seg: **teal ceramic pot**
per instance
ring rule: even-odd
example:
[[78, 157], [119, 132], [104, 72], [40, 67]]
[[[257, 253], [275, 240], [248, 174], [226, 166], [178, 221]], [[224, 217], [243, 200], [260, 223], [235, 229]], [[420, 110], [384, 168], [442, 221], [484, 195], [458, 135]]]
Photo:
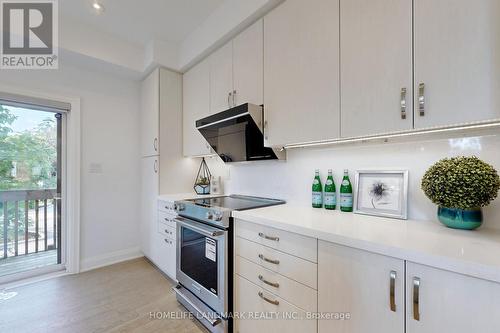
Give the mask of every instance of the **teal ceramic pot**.
[[450, 228], [469, 230], [475, 229], [481, 226], [483, 219], [482, 211], [480, 208], [465, 210], [452, 208], [438, 207], [438, 218], [441, 223]]

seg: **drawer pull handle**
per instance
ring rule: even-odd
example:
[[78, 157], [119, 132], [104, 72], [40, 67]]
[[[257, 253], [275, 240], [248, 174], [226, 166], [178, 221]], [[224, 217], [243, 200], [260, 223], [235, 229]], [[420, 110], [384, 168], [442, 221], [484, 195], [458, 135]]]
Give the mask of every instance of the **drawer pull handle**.
[[280, 262], [281, 261], [272, 259], [266, 258], [263, 254], [259, 254], [258, 257], [263, 260], [270, 263], [277, 265], [280, 263]]
[[265, 239], [274, 241], [279, 242], [279, 237], [268, 236], [261, 232], [260, 231], [258, 235], [260, 236], [260, 237]]
[[396, 312], [395, 292], [395, 284], [397, 275], [396, 271], [391, 271], [390, 274], [390, 309], [392, 312]]
[[168, 240], [169, 239], [164, 239], [164, 240], [167, 244], [172, 245], [172, 241]]
[[173, 232], [172, 232], [167, 229], [165, 229], [165, 232], [168, 234], [173, 235]]
[[263, 292], [259, 292], [258, 295], [261, 298], [267, 302], [274, 305], [279, 305], [279, 301], [277, 300], [272, 300], [268, 298], [265, 296], [264, 296]]
[[275, 283], [267, 281], [262, 275], [259, 275], [258, 277], [260, 281], [261, 281], [266, 284], [276, 288], [279, 288], [279, 284], [280, 283], [274, 282]]
[[420, 296], [419, 288], [420, 290], [420, 278], [414, 276], [413, 281], [413, 316], [414, 320], [419, 321], [420, 321], [420, 310], [419, 308], [420, 302], [419, 298]]

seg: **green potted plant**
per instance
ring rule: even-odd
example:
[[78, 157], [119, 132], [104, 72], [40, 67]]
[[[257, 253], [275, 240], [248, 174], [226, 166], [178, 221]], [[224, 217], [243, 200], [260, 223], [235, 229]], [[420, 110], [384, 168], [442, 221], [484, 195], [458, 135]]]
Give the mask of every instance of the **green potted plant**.
[[452, 228], [472, 230], [477, 228], [481, 225], [483, 220], [481, 208], [487, 206], [490, 202], [496, 198], [500, 187], [500, 178], [496, 170], [490, 165], [482, 161], [476, 157], [463, 157], [446, 158], [441, 160], [429, 168], [424, 175], [421, 184], [422, 189], [428, 198], [438, 206], [438, 217], [439, 221], [448, 227]]

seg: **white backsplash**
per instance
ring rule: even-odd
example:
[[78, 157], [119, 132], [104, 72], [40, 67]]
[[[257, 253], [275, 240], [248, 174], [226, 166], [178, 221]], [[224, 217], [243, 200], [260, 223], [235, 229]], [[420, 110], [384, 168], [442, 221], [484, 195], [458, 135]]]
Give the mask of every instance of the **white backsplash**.
[[[354, 181], [354, 171], [363, 169], [394, 170], [409, 170], [409, 202], [408, 215], [410, 219], [423, 220], [436, 220], [436, 207], [424, 194], [420, 188], [420, 181], [427, 168], [442, 158], [460, 155], [477, 156], [500, 171], [500, 135], [489, 135], [485, 136], [398, 143], [353, 144], [328, 148], [305, 148], [288, 150], [287, 161], [269, 161], [242, 163], [224, 165], [213, 159], [209, 163], [214, 174], [223, 176], [225, 193], [252, 195], [284, 199], [288, 202], [299, 205], [311, 205], [311, 186], [315, 169], [320, 169], [321, 177], [325, 180], [328, 168], [333, 170], [337, 188], [345, 168], [349, 169], [351, 180]], [[500, 199], [497, 198], [492, 204], [484, 209], [485, 217], [484, 227], [500, 229]]]

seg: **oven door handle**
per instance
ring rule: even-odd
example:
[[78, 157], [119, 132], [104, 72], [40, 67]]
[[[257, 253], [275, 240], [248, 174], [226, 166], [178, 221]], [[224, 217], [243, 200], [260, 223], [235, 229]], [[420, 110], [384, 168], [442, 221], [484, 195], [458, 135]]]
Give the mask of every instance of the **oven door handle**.
[[177, 217], [176, 216], [175, 221], [182, 226], [197, 232], [205, 236], [210, 237], [216, 237], [223, 236], [225, 232], [225, 231], [216, 228], [212, 228], [208, 226], [203, 225], [202, 223], [192, 222], [189, 220], [185, 218], [181, 217]]

